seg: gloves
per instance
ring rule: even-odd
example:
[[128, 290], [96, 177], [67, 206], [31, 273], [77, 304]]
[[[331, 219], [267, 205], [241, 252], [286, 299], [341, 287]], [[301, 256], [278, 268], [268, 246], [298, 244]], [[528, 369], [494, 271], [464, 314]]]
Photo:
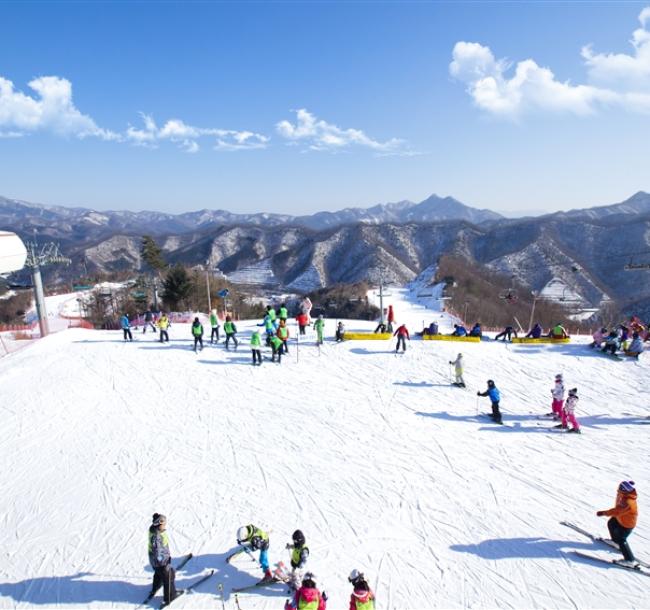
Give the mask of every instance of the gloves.
[[477, 391], [477, 396], [480, 396], [481, 395], [480, 391]]
[[600, 516], [604, 516], [605, 515], [605, 511], [598, 511], [597, 510], [596, 515], [600, 517]]
[[285, 546], [285, 550], [286, 548], [287, 550], [292, 548], [292, 545], [289, 543], [288, 542]]
[[321, 596], [324, 601], [327, 601], [328, 599], [328, 597], [325, 591], [323, 591]]

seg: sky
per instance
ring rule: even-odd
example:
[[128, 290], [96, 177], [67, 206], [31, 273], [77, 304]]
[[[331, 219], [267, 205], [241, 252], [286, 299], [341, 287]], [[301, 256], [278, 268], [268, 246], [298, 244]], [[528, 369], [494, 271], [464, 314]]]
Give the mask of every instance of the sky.
[[330, 2], [191, 2], [120, 1], [42, 2], [0, 0], [0, 195], [40, 203], [108, 209], [155, 210], [177, 213], [205, 208], [234, 211], [302, 214], [404, 200], [421, 201], [433, 193], [513, 216], [615, 203], [650, 187], [647, 147], [650, 134], [650, 2]]

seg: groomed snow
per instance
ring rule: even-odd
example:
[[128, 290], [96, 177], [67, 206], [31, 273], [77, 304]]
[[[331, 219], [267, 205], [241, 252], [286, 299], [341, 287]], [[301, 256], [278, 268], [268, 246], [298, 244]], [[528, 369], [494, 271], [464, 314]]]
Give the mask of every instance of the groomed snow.
[[[0, 537], [0, 607], [129, 608], [141, 602], [150, 586], [145, 537], [153, 511], [168, 515], [172, 553], [197, 555], [176, 578], [180, 588], [211, 568], [217, 573], [194, 593], [176, 601], [176, 608], [217, 608], [216, 583], [224, 583], [227, 608], [235, 609], [231, 588], [253, 582], [262, 574], [248, 558], [226, 564], [223, 557], [234, 547], [236, 527], [250, 522], [271, 530], [270, 560], [289, 560], [284, 547], [295, 527], [304, 530], [312, 553], [309, 565], [330, 597], [329, 609], [347, 609], [350, 591], [346, 576], [353, 567], [365, 571], [377, 595], [379, 608], [648, 608], [648, 577], [573, 557], [571, 548], [615, 556], [558, 523], [566, 518], [604, 536], [606, 519], [595, 517], [595, 510], [612, 507], [618, 481], [633, 478], [639, 490], [640, 520], [629, 542], [639, 557], [650, 561], [648, 434], [648, 360], [617, 362], [591, 352], [582, 341], [560, 346], [525, 346], [411, 341], [405, 355], [393, 355], [394, 342], [327, 342], [319, 352], [311, 337], [281, 363], [251, 367], [247, 338], [256, 321], [239, 323], [242, 344], [237, 352], [209, 346], [196, 356], [191, 350], [189, 326], [173, 325], [170, 345], [159, 345], [151, 334], [134, 333], [136, 342], [124, 344], [120, 333], [71, 329], [54, 334], [0, 360], [3, 485]], [[536, 415], [549, 411], [552, 380], [563, 371], [567, 387], [579, 387], [582, 436], [553, 432]], [[239, 595], [242, 610], [282, 608], [286, 591], [279, 586]], [[391, 288], [397, 319], [410, 321], [413, 332], [430, 312], [409, 302], [415, 293]], [[505, 428], [476, 415], [489, 409], [488, 400], [475, 395], [491, 377], [501, 389]], [[449, 362], [460, 351], [465, 354], [467, 391], [451, 387]], [[349, 322], [348, 327], [373, 328], [373, 323]], [[327, 320], [326, 335], [332, 337], [335, 321]]]

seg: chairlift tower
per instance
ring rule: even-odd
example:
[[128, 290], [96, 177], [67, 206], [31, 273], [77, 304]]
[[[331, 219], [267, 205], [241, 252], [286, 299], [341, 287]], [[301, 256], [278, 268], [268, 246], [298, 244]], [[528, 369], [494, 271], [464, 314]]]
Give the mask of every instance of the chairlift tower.
[[71, 259], [61, 254], [58, 244], [51, 242], [39, 247], [35, 241], [26, 243], [27, 251], [27, 256], [25, 264], [31, 271], [35, 295], [35, 300], [41, 337], [45, 337], [49, 332], [43, 287], [40, 269], [42, 266], [54, 264], [63, 264], [70, 265]]

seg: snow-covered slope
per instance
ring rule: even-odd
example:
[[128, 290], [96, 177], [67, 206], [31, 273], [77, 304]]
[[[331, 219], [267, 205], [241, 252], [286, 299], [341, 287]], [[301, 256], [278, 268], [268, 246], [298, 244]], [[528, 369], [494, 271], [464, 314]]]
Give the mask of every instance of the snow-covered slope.
[[[217, 608], [216, 584], [225, 585], [227, 608], [235, 609], [231, 588], [253, 582], [261, 573], [249, 559], [226, 564], [223, 558], [234, 547], [236, 527], [250, 522], [271, 530], [270, 560], [289, 560], [284, 545], [298, 526], [305, 532], [311, 550], [310, 567], [330, 596], [329, 609], [346, 609], [351, 589], [345, 577], [353, 567], [365, 571], [378, 597], [378, 608], [647, 608], [648, 578], [617, 568], [591, 563], [570, 554], [571, 548], [610, 555], [558, 522], [567, 518], [605, 536], [606, 524], [594, 511], [611, 507], [619, 480], [632, 478], [639, 488], [640, 521], [629, 542], [640, 558], [650, 559], [650, 528], [646, 499], [650, 489], [646, 388], [650, 360], [617, 362], [591, 352], [582, 341], [561, 346], [519, 347], [490, 342], [475, 344], [411, 341], [405, 355], [393, 355], [394, 342], [327, 342], [319, 352], [310, 336], [281, 363], [251, 367], [246, 339], [256, 321], [239, 323], [242, 345], [237, 352], [209, 346], [196, 356], [190, 349], [190, 328], [174, 324], [168, 346], [136, 331], [134, 343], [122, 343], [121, 333], [72, 329], [55, 334], [0, 360], [3, 485], [0, 537], [0, 607], [40, 608], [135, 607], [150, 589], [151, 573], [147, 566], [146, 533], [153, 511], [167, 514], [173, 555], [192, 551], [196, 556], [177, 577], [180, 588], [210, 568], [217, 573], [196, 591], [173, 604], [179, 608]], [[562, 371], [568, 387], [579, 387], [582, 436], [553, 432], [536, 415], [549, 411], [552, 379]], [[410, 304], [417, 292], [390, 289], [397, 319], [413, 322], [442, 314]], [[487, 399], [475, 395], [491, 377], [501, 389], [505, 428], [476, 415], [488, 408]], [[285, 595], [280, 586], [239, 595], [242, 610], [282, 608]], [[449, 363], [459, 350], [465, 354], [467, 391], [451, 387]], [[350, 322], [347, 327], [372, 328], [374, 323]], [[327, 320], [326, 335], [331, 338], [336, 321]]]

